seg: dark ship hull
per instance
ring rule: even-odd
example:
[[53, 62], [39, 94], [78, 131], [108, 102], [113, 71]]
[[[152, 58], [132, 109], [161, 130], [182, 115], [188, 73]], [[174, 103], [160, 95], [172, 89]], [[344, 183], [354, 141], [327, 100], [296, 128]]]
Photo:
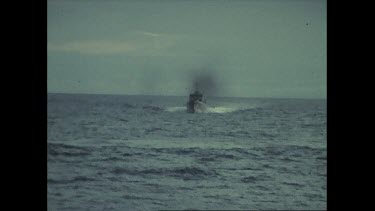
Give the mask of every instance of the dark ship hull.
[[188, 100], [186, 107], [187, 105], [187, 111], [188, 113], [192, 113], [201, 112], [205, 110], [204, 99], [203, 101], [203, 96], [199, 91], [195, 91], [195, 92], [189, 95], [189, 102]]

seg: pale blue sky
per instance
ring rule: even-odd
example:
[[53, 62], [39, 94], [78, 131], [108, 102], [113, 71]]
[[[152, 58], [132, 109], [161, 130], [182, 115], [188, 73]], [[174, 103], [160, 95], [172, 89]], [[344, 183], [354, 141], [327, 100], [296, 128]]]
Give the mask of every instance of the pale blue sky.
[[220, 89], [216, 94], [220, 96], [253, 97], [326, 98], [326, 34], [326, 1], [316, 0], [255, 0], [241, 1], [231, 0], [192, 0], [120, 1], [88, 0], [82, 1], [48, 0], [48, 92], [69, 93], [132, 94], [187, 95], [187, 89], [191, 84], [190, 76], [201, 70], [210, 71], [215, 77]]

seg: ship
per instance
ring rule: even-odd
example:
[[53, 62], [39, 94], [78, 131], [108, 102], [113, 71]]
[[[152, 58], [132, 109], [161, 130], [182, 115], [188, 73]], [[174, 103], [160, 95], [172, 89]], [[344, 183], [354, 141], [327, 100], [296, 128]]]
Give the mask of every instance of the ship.
[[187, 107], [187, 112], [190, 113], [197, 113], [206, 111], [206, 109], [207, 109], [205, 104], [206, 102], [204, 98], [203, 99], [203, 94], [197, 90], [196, 91], [190, 94], [189, 96], [189, 100], [186, 105]]

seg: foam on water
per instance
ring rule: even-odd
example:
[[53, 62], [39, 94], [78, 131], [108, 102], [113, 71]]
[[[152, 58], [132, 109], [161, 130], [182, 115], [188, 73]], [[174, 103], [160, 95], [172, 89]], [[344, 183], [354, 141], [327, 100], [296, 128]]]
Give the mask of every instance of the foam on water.
[[171, 112], [179, 112], [186, 111], [186, 107], [168, 107], [164, 110], [166, 111]]
[[240, 108], [232, 107], [208, 107], [207, 109], [207, 113], [226, 113], [235, 111], [240, 110]]
[[[240, 110], [244, 110], [248, 109], [255, 108], [254, 105], [252, 108], [251, 106], [245, 107], [231, 106], [233, 107], [217, 106], [206, 106], [206, 109], [204, 110], [197, 110], [196, 114], [197, 113], [227, 113], [236, 111]], [[186, 112], [186, 107], [167, 107], [165, 110], [165, 111], [170, 112]]]

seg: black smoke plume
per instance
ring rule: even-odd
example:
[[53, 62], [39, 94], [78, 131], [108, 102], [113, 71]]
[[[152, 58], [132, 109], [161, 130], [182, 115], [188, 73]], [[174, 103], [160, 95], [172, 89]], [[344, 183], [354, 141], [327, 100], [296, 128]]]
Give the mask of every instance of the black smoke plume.
[[205, 96], [214, 96], [218, 94], [219, 88], [215, 71], [211, 70], [198, 70], [200, 71], [195, 71], [192, 75], [191, 79], [190, 92], [198, 91], [202, 92]]

